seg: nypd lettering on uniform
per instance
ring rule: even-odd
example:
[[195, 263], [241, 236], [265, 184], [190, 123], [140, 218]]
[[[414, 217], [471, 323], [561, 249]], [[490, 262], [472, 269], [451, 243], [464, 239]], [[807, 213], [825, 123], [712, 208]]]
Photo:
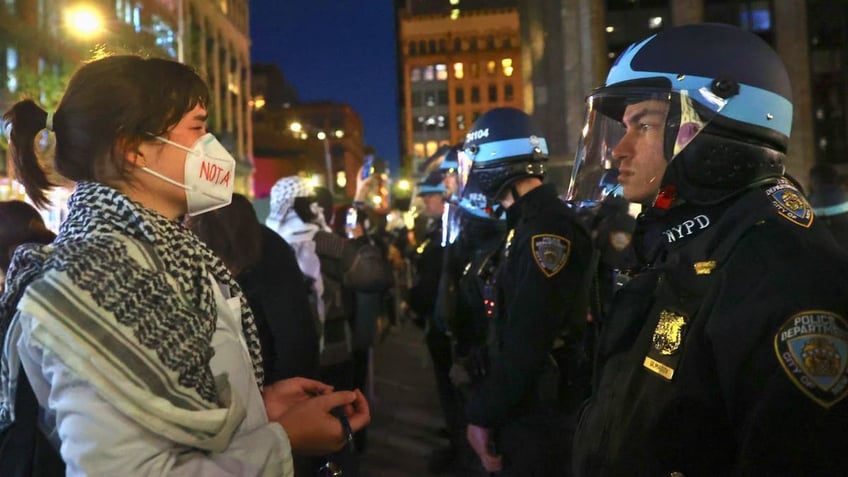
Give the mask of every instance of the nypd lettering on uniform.
[[672, 243], [710, 226], [710, 220], [708, 216], [702, 214], [686, 220], [680, 224], [664, 231], [668, 243]]
[[466, 134], [466, 141], [474, 141], [480, 139], [485, 138], [489, 136], [489, 127], [484, 129], [473, 130]]
[[829, 408], [848, 395], [848, 325], [843, 317], [829, 311], [811, 310], [794, 315], [783, 324], [775, 336], [775, 351], [779, 361], [789, 378], [803, 393], [823, 407]]

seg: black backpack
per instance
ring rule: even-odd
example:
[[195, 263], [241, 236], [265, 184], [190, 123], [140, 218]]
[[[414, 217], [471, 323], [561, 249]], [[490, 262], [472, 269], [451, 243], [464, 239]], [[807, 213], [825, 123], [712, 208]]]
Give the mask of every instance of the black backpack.
[[55, 446], [48, 438], [44, 428], [41, 424], [41, 410], [25, 372], [21, 366], [15, 396], [16, 420], [0, 431], [0, 476], [7, 477], [49, 477], [65, 475], [65, 465], [58, 450], [58, 442]]

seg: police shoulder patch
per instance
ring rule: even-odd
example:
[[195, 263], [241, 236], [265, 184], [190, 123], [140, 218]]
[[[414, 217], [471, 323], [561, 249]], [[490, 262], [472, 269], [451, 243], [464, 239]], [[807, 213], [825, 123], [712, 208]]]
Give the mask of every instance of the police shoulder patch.
[[848, 395], [848, 373], [845, 368], [848, 361], [848, 324], [843, 317], [829, 311], [812, 310], [799, 313], [786, 320], [775, 336], [774, 347], [779, 361], [792, 382], [806, 395], [824, 408], [830, 408]]
[[547, 277], [551, 277], [558, 273], [567, 263], [570, 253], [571, 244], [570, 240], [562, 236], [550, 234], [538, 234], [531, 237], [531, 246], [534, 259], [541, 270]]
[[814, 216], [813, 209], [801, 193], [791, 184], [782, 179], [779, 183], [767, 189], [766, 193], [775, 208], [780, 216], [802, 227], [809, 228], [813, 222]]

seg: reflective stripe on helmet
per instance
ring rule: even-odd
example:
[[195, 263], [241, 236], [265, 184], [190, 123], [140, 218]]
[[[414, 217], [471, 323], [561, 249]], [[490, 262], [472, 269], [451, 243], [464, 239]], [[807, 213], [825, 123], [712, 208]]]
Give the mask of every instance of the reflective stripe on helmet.
[[548, 149], [545, 138], [534, 136], [524, 138], [520, 138], [489, 142], [470, 146], [466, 148], [466, 153], [470, 155], [473, 159], [474, 164], [480, 167], [485, 167], [487, 163], [499, 161], [499, 160], [512, 157], [537, 155], [548, 156]]

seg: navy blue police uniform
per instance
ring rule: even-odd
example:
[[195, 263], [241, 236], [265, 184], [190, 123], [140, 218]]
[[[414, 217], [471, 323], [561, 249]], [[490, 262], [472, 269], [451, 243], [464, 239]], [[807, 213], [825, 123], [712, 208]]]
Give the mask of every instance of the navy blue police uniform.
[[[495, 333], [488, 372], [472, 393], [466, 406], [467, 419], [473, 424], [495, 430], [498, 452], [504, 456], [504, 475], [568, 475], [569, 462], [570, 434], [564, 413], [556, 407], [555, 385], [545, 386], [546, 376], [552, 365], [551, 353], [557, 337], [566, 326], [583, 326], [586, 317], [575, 317], [578, 294], [584, 288], [585, 276], [592, 249], [589, 235], [580, 224], [575, 214], [558, 198], [554, 185], [546, 184], [532, 190], [519, 198], [507, 211], [507, 226], [509, 230], [501, 255], [497, 278]], [[554, 369], [555, 381], [559, 380], [558, 371]]]
[[[788, 74], [777, 53], [757, 35], [730, 25], [692, 24], [667, 29], [627, 49], [612, 67], [605, 85], [588, 96], [587, 142], [611, 144], [611, 156], [622, 164], [623, 196], [646, 202], [633, 234], [633, 244], [642, 268], [615, 293], [598, 340], [592, 396], [580, 416], [574, 445], [574, 469], [577, 476], [826, 476], [848, 474], [848, 456], [843, 449], [848, 430], [848, 256], [837, 244], [804, 196], [786, 175], [783, 164], [789, 141], [793, 112]], [[610, 156], [576, 160], [572, 192], [591, 190], [581, 180], [585, 160], [608, 165]], [[662, 175], [639, 183], [633, 167], [666, 160]], [[626, 127], [625, 138], [608, 136], [600, 125], [610, 121]], [[643, 121], [628, 115], [647, 106], [665, 118]]]

